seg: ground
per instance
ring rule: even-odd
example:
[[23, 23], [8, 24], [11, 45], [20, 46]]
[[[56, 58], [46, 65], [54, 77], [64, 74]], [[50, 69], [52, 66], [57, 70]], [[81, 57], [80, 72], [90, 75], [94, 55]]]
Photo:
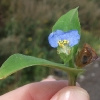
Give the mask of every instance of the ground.
[[82, 88], [86, 89], [90, 96], [90, 100], [100, 100], [100, 59], [99, 57], [96, 61], [89, 65], [85, 67], [86, 71], [84, 74], [79, 77], [78, 81], [80, 84]]

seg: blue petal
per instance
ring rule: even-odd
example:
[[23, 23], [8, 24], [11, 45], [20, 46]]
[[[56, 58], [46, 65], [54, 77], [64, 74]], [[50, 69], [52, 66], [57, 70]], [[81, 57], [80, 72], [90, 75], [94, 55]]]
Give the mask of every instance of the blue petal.
[[69, 41], [69, 46], [71, 46], [71, 47], [79, 43], [80, 37], [80, 36], [77, 30], [70, 30], [72, 31], [65, 32], [64, 36], [63, 34], [64, 39]]
[[73, 30], [66, 32], [61, 31], [63, 30], [58, 30], [54, 32], [53, 32], [49, 35], [48, 40], [50, 45], [55, 48], [58, 47], [58, 41], [61, 40], [68, 40], [69, 42], [69, 46], [71, 47], [79, 43], [80, 37], [80, 36], [77, 30]]
[[58, 47], [58, 41], [61, 40], [62, 35], [66, 34], [62, 31], [60, 30], [58, 30], [56, 31], [51, 33], [48, 38], [49, 44], [54, 48]]

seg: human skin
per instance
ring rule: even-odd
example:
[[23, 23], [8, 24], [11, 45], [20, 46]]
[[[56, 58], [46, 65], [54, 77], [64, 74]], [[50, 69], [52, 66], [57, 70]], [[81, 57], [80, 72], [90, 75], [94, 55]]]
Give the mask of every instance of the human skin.
[[56, 81], [56, 80], [52, 78], [47, 78], [49, 79], [46, 79], [40, 82], [36, 82], [28, 84], [17, 89], [12, 91], [0, 96], [0, 100], [90, 100], [88, 93], [86, 92], [87, 91], [78, 86], [68, 86], [68, 81], [64, 80]]

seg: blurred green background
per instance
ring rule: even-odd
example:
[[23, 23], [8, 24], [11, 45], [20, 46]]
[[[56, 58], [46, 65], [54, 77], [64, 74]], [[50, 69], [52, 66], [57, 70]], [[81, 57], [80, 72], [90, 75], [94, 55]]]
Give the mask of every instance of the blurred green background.
[[[51, 31], [52, 27], [59, 17], [71, 9], [76, 7], [79, 6], [79, 15], [80, 21], [82, 28], [81, 33], [82, 31], [82, 36], [80, 44], [81, 48], [84, 43], [88, 43], [98, 52], [96, 53], [100, 54], [100, 0], [50, 0], [0, 0], [0, 65], [11, 55], [15, 53], [20, 53], [50, 60], [56, 62], [61, 62], [61, 61], [57, 54], [56, 49], [51, 48], [48, 43], [48, 36]], [[50, 74], [55, 74], [53, 69], [45, 68], [38, 66], [34, 67], [30, 67], [20, 71], [10, 76], [3, 80], [0, 80], [0, 95], [15, 88], [34, 81], [39, 81], [44, 78]]]

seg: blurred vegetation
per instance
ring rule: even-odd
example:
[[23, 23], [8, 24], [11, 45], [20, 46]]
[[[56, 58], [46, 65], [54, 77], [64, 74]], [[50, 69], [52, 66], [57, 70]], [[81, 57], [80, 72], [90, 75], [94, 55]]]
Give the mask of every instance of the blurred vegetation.
[[[48, 41], [47, 39], [53, 25], [60, 16], [68, 11], [68, 10], [76, 7], [79, 6], [79, 15], [80, 21], [82, 28], [82, 37], [80, 45], [80, 48], [84, 43], [88, 43], [91, 44], [97, 51], [99, 55], [100, 53], [100, 25], [100, 0], [82, 0], [84, 1], [76, 0], [0, 0], [0, 65], [12, 54], [16, 53], [20, 53], [24, 54], [38, 57], [48, 59], [52, 61], [61, 62], [57, 54], [55, 49], [53, 49], [49, 46]], [[3, 80], [0, 80], [0, 94], [2, 94], [24, 84], [29, 83], [33, 81], [38, 81], [44, 78], [49, 74], [53, 74], [53, 70], [48, 68], [44, 68], [37, 66], [38, 67], [33, 67], [27, 68], [16, 73]]]

